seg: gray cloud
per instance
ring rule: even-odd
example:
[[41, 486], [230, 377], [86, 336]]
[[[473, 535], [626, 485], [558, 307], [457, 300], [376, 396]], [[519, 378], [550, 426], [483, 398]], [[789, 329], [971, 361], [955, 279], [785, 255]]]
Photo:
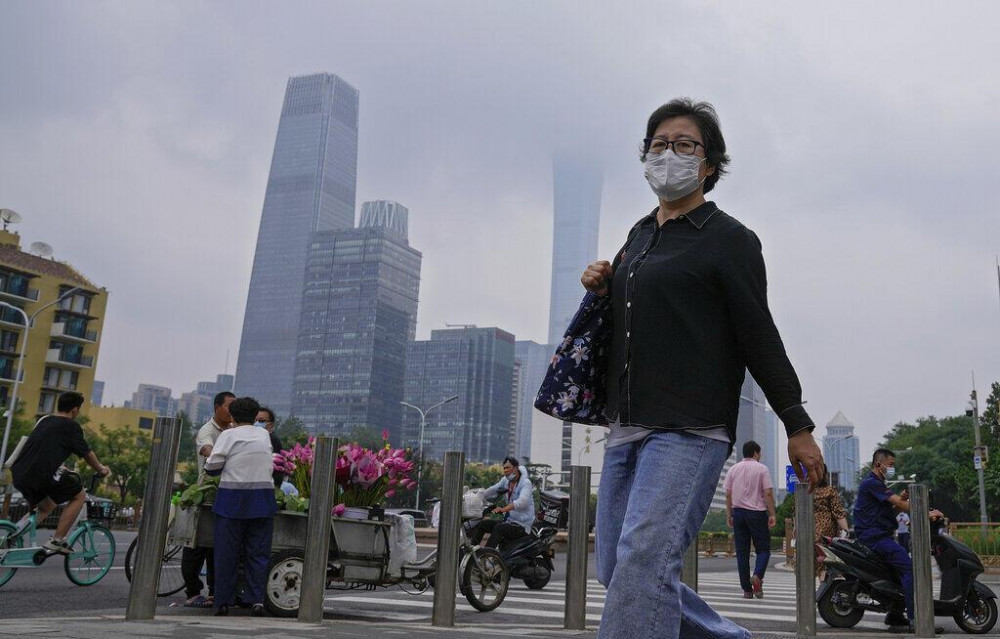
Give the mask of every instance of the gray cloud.
[[615, 252], [630, 224], [655, 204], [641, 176], [635, 148], [650, 110], [675, 94], [709, 98], [719, 109], [734, 163], [713, 196], [721, 206], [756, 230], [764, 241], [774, 311], [817, 421], [825, 423], [839, 408], [859, 425], [867, 448], [897, 420], [962, 410], [973, 368], [982, 380], [1000, 379], [1000, 352], [995, 345], [1000, 316], [992, 266], [1000, 232], [992, 153], [1000, 141], [995, 111], [1000, 85], [989, 67], [999, 54], [990, 30], [1000, 12], [992, 3], [960, 5], [839, 3], [835, 11], [788, 2], [733, 6], [721, 3], [512, 3], [481, 5], [449, 2], [299, 3], [7, 2], [0, 7], [0, 87], [0, 204], [22, 212], [24, 240], [45, 239], [64, 258], [112, 291], [99, 370], [112, 399], [122, 401], [139, 381], [168, 384], [179, 392], [220, 371], [228, 348], [234, 365], [257, 226], [286, 77], [320, 70], [338, 73], [362, 92], [358, 199], [396, 198], [411, 210], [411, 243], [425, 254], [418, 334], [452, 321], [496, 325], [541, 342], [546, 332], [551, 241], [551, 157], [560, 152], [588, 154], [605, 166], [601, 252]]

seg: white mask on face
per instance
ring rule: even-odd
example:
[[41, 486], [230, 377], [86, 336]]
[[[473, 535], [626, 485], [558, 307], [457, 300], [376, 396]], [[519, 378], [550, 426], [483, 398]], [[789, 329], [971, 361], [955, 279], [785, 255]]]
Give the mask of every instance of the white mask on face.
[[893, 466], [889, 466], [885, 468], [885, 472], [886, 478], [891, 479], [895, 478], [896, 470]]
[[261, 428], [266, 428], [266, 422], [260, 421], [254, 422], [254, 426]]
[[672, 148], [658, 155], [648, 154], [644, 163], [645, 169], [645, 176], [652, 190], [658, 197], [668, 201], [674, 201], [684, 197], [695, 191], [703, 181], [699, 176], [699, 168], [704, 158], [694, 155], [677, 155]]

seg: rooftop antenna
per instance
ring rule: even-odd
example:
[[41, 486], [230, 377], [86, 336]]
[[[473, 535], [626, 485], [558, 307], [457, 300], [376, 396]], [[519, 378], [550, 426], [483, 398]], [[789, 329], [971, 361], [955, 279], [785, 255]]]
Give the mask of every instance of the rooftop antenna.
[[38, 241], [31, 244], [29, 248], [30, 252], [44, 258], [51, 257], [53, 254], [53, 248], [47, 243]]
[[446, 328], [457, 328], [470, 329], [477, 328], [477, 324], [453, 324], [445, 323]]
[[3, 230], [7, 230], [9, 224], [21, 222], [22, 218], [20, 214], [11, 209], [4, 208], [0, 210], [0, 222], [2, 220]]

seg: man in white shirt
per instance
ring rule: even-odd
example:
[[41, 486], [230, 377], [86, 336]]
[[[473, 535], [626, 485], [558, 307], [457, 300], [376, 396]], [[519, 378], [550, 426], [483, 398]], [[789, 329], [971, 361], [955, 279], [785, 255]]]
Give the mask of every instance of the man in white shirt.
[[[182, 552], [181, 572], [185, 583], [186, 606], [211, 608], [214, 604], [214, 558], [212, 549], [203, 547], [191, 548], [185, 547]], [[200, 483], [205, 478], [204, 465], [211, 453], [215, 443], [221, 433], [231, 425], [232, 419], [228, 407], [235, 398], [233, 393], [226, 391], [217, 394], [214, 399], [214, 416], [200, 428], [196, 436], [196, 457]], [[204, 585], [200, 578], [201, 567], [207, 563], [208, 598], [200, 595]]]

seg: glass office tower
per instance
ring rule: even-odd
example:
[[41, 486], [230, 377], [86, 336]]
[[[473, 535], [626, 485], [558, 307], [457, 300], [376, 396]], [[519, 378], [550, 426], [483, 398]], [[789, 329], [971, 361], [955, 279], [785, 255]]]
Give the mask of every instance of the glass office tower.
[[235, 384], [237, 395], [249, 395], [270, 406], [282, 417], [289, 415], [304, 275], [310, 239], [312, 232], [354, 227], [358, 133], [359, 91], [335, 75], [322, 73], [290, 78], [286, 89], [264, 201], [246, 307]]
[[364, 202], [361, 228], [318, 232], [313, 234], [307, 259], [293, 389], [292, 413], [310, 430], [344, 436], [359, 428], [389, 431], [392, 442], [398, 445], [401, 439], [401, 416], [408, 341], [414, 339], [422, 254], [407, 244], [407, 209], [393, 201]]

